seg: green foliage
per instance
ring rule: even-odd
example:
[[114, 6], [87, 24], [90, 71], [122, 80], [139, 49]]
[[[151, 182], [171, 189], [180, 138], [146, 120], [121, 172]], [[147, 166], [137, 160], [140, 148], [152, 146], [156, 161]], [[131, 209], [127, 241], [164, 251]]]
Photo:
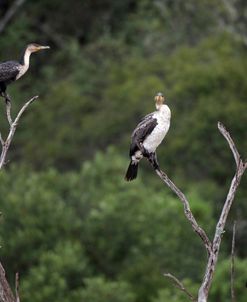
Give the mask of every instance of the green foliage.
[[107, 281], [103, 278], [99, 277], [94, 278], [89, 278], [85, 280], [85, 289], [81, 290], [81, 292], [76, 296], [72, 299], [78, 301], [87, 301], [96, 302], [100, 301], [105, 302], [135, 302], [135, 296], [131, 291], [130, 287], [126, 282], [118, 281]]
[[[161, 182], [159, 190], [145, 185], [140, 177], [136, 182], [127, 186], [123, 178], [126, 161], [111, 148], [106, 154], [98, 153], [93, 161], [84, 163], [81, 171], [62, 174], [54, 170], [37, 173], [31, 172], [25, 168], [17, 167], [1, 174], [0, 188], [1, 206], [4, 219], [2, 223], [2, 259], [10, 274], [16, 271], [22, 271], [23, 296], [26, 301], [44, 301], [66, 301], [74, 295], [89, 295], [91, 290], [86, 287], [86, 279], [100, 276], [106, 278], [106, 289], [101, 289], [108, 291], [108, 281], [119, 280], [121, 289], [121, 282], [131, 284], [131, 296], [124, 298], [129, 302], [134, 294], [138, 301], [148, 301], [165, 284], [161, 272], [176, 271], [181, 277], [190, 277], [195, 280], [199, 280], [203, 269], [203, 252], [200, 239], [193, 235], [193, 231], [184, 216], [181, 204], [164, 189]], [[191, 207], [202, 224], [211, 224], [211, 209], [195, 195], [191, 197]], [[174, 254], [186, 253], [187, 257], [174, 258]], [[20, 252], [16, 259], [16, 251]], [[12, 190], [7, 190], [11, 184]]]
[[[228, 302], [232, 301], [231, 299], [230, 276], [230, 257], [222, 261], [218, 264], [215, 275], [214, 280], [212, 287], [210, 298], [213, 301], [219, 301], [219, 302], [223, 301]], [[243, 302], [246, 300], [246, 281], [247, 263], [246, 259], [242, 260], [236, 257], [235, 256], [234, 267], [235, 271], [234, 276], [234, 283], [233, 283], [236, 299], [236, 301]]]
[[[150, 301], [154, 302], [161, 302], [165, 301], [178, 302], [190, 301], [186, 293], [183, 292], [176, 286], [172, 283], [174, 282], [169, 279], [170, 285], [167, 285], [167, 288], [163, 289], [161, 289], [158, 293], [157, 297], [156, 297]], [[185, 287], [193, 297], [197, 297], [197, 293], [199, 286], [199, 284], [193, 284], [191, 280], [189, 279], [185, 279], [181, 281]]]
[[[147, 164], [142, 163], [137, 182], [126, 184], [122, 179], [128, 164], [128, 150], [131, 131], [141, 117], [154, 109], [153, 96], [158, 91], [164, 92], [172, 112], [171, 128], [158, 153], [160, 164], [187, 194], [197, 220], [207, 231], [211, 238], [234, 168], [231, 153], [217, 130], [217, 121], [221, 120], [230, 129], [242, 155], [246, 157], [247, 142], [246, 137], [247, 103], [246, 50], [243, 46], [244, 20], [245, 5], [240, 0], [234, 3], [234, 20], [224, 2], [210, 0], [166, 1], [137, 0], [119, 1], [106, 0], [86, 1], [75, 0], [69, 1], [27, 1], [10, 21], [0, 37], [0, 61], [18, 58], [25, 45], [31, 41], [52, 45], [49, 51], [32, 55], [30, 70], [21, 80], [9, 87], [9, 92], [13, 99], [12, 107], [15, 114], [21, 104], [32, 95], [40, 94], [40, 98], [25, 114], [18, 128], [9, 155], [8, 170], [0, 173], [0, 201], [2, 214], [1, 258], [10, 277], [17, 271], [21, 273], [23, 301], [113, 301], [140, 302], [183, 301], [187, 298], [162, 277], [162, 272], [170, 272], [182, 279], [195, 295], [203, 273], [206, 257], [199, 240], [184, 217], [182, 205], [157, 179]], [[228, 255], [231, 242], [231, 221], [237, 217], [241, 222], [237, 232], [238, 272], [242, 272], [246, 255], [246, 176], [239, 191], [227, 225], [221, 252], [223, 259]], [[228, 269], [226, 262], [222, 260], [216, 273], [211, 300], [219, 302], [229, 300], [229, 282], [225, 279]], [[236, 277], [237, 299], [243, 300], [242, 277]], [[3, 0], [0, 6], [0, 18], [4, 16], [13, 1]], [[7, 132], [7, 121], [1, 117], [0, 127], [3, 137]], [[5, 115], [4, 106], [0, 106], [1, 116]]]
[[58, 301], [70, 301], [70, 297], [77, 294], [78, 289], [76, 289], [82, 285], [83, 278], [88, 276], [90, 269], [85, 255], [84, 255], [82, 246], [77, 242], [68, 242], [64, 241], [53, 248], [55, 250], [48, 250], [43, 252], [39, 259], [38, 265], [31, 267], [26, 277], [22, 283], [21, 292], [22, 290], [22, 297], [27, 301]]

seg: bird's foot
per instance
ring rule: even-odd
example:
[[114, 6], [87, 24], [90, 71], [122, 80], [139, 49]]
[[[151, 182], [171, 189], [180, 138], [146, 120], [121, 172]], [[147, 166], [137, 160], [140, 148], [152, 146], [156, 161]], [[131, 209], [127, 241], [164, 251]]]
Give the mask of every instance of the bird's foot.
[[144, 157], [149, 158], [150, 154], [144, 147], [142, 143], [139, 143], [138, 148], [139, 146], [139, 149]]
[[7, 105], [8, 104], [11, 103], [11, 99], [9, 95], [6, 93], [4, 97], [5, 97], [5, 101]]
[[160, 169], [159, 166], [157, 159], [156, 153], [150, 153], [149, 157], [148, 158], [149, 161], [155, 170], [159, 170]]
[[5, 101], [6, 104], [11, 103], [11, 99], [9, 95], [5, 92], [1, 92], [0, 95], [2, 97], [6, 100]]

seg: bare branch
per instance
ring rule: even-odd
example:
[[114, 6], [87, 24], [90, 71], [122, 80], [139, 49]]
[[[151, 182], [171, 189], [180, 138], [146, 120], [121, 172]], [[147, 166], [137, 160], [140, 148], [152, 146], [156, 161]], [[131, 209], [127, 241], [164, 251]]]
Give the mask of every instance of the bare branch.
[[6, 109], [7, 119], [10, 126], [12, 125], [11, 109], [11, 102], [7, 100], [6, 101]]
[[[160, 178], [178, 197], [184, 206], [184, 212], [186, 217], [191, 224], [193, 229], [201, 238], [208, 253], [208, 260], [203, 280], [198, 293], [198, 302], [207, 302], [209, 291], [212, 281], [218, 257], [221, 242], [222, 234], [223, 234], [227, 218], [236, 193], [238, 187], [240, 183], [242, 176], [247, 168], [247, 161], [243, 162], [241, 158], [234, 142], [229, 133], [223, 124], [219, 122], [217, 127], [226, 140], [231, 150], [236, 163], [236, 171], [231, 183], [223, 208], [219, 219], [216, 228], [214, 238], [212, 244], [205, 232], [198, 224], [190, 209], [189, 203], [185, 196], [177, 187], [159, 167], [157, 169], [157, 161], [156, 163], [150, 158], [149, 160], [154, 169], [156, 173]], [[166, 276], [174, 280], [181, 290], [183, 287], [179, 281], [173, 276], [167, 273]]]
[[233, 154], [233, 156], [235, 160], [236, 165], [238, 166], [240, 159], [240, 155], [236, 147], [234, 142], [229, 133], [226, 129], [224, 125], [222, 123], [218, 122], [218, 128], [221, 133], [225, 138], [226, 139]]
[[4, 166], [7, 153], [17, 127], [19, 120], [24, 112], [31, 103], [35, 101], [38, 97], [39, 96], [35, 96], [30, 99], [30, 100], [26, 102], [20, 110], [13, 122], [11, 121], [9, 133], [6, 140], [2, 142], [2, 152], [0, 158], [0, 170]]
[[[11, 143], [18, 124], [19, 120], [24, 112], [31, 103], [35, 101], [38, 97], [39, 96], [34, 96], [28, 101], [23, 105], [13, 122], [12, 123], [11, 112], [11, 102], [6, 100], [6, 105], [7, 117], [10, 127], [9, 133], [7, 139], [4, 141], [0, 132], [0, 141], [2, 145], [2, 150], [0, 158], [0, 169], [2, 169], [5, 163], [6, 156], [10, 145]], [[16, 288], [15, 286], [16, 294], [16, 299], [15, 299], [13, 294], [7, 281], [5, 276], [5, 272], [0, 262], [0, 302], [20, 302], [19, 292], [18, 287], [19, 289], [19, 277], [17, 272], [16, 277], [16, 284], [15, 282]]]
[[0, 22], [0, 33], [2, 33], [8, 23], [12, 18], [21, 6], [23, 5], [26, 0], [15, 0], [12, 5], [7, 12]]
[[233, 228], [232, 244], [231, 253], [231, 296], [232, 302], [236, 302], [235, 292], [234, 287], [234, 281], [235, 269], [234, 265], [235, 249], [235, 242], [236, 226], [236, 221], [234, 221]]
[[231, 183], [224, 205], [219, 219], [217, 224], [212, 247], [212, 251], [208, 260], [204, 276], [203, 281], [199, 290], [198, 298], [198, 302], [206, 302], [208, 297], [209, 290], [211, 285], [218, 257], [222, 236], [225, 226], [228, 215], [236, 193], [238, 187], [240, 183], [242, 177], [247, 167], [246, 163], [243, 162], [229, 133], [221, 123], [217, 123], [220, 131], [227, 141], [232, 151], [236, 164], [236, 171]]
[[194, 296], [185, 288], [181, 281], [180, 281], [173, 275], [169, 273], [165, 273], [164, 276], [170, 278], [175, 284], [175, 286], [185, 293], [190, 299], [191, 301], [196, 302], [196, 300]]
[[9, 285], [6, 279], [5, 275], [5, 271], [3, 267], [0, 262], [0, 301], [3, 302], [16, 302]]
[[186, 217], [189, 221], [191, 224], [193, 229], [199, 236], [202, 240], [207, 251], [208, 255], [210, 255], [211, 251], [212, 245], [206, 233], [198, 224], [196, 220], [191, 211], [189, 203], [186, 197], [168, 177], [164, 172], [159, 169], [155, 169], [156, 174], [157, 174], [164, 183], [175, 193], [183, 204], [184, 208], [184, 212]]
[[19, 289], [19, 274], [17, 271], [15, 278], [15, 290], [16, 298], [16, 302], [20, 302]]
[[16, 124], [13, 126], [17, 126], [19, 120], [22, 115], [29, 105], [35, 101], [38, 97], [39, 96], [35, 96], [33, 97], [23, 105], [23, 106], [17, 115], [17, 116], [14, 121], [13, 124]]
[[0, 141], [3, 148], [5, 142], [4, 141], [2, 137], [2, 134], [0, 132]]

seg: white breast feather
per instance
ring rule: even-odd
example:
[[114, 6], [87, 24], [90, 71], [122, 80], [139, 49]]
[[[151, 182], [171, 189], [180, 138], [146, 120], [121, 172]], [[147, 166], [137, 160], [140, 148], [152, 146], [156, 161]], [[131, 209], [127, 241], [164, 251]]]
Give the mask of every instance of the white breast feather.
[[157, 125], [151, 133], [144, 141], [143, 144], [144, 148], [149, 152], [155, 152], [156, 149], [160, 144], [169, 130], [170, 124], [171, 113], [169, 107], [166, 105], [162, 105], [162, 108], [158, 111], [154, 113], [153, 117], [157, 119]]

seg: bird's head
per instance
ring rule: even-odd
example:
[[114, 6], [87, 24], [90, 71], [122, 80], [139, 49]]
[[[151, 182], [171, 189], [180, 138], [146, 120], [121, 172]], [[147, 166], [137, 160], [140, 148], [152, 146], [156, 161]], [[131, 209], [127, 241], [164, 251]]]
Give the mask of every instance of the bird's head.
[[164, 104], [165, 100], [165, 99], [164, 95], [160, 92], [158, 92], [155, 96], [155, 101], [157, 110], [158, 109], [160, 109], [160, 107]]
[[47, 46], [43, 46], [35, 43], [32, 43], [28, 45], [26, 49], [27, 50], [31, 53], [39, 51], [43, 49], [48, 49], [51, 47]]

